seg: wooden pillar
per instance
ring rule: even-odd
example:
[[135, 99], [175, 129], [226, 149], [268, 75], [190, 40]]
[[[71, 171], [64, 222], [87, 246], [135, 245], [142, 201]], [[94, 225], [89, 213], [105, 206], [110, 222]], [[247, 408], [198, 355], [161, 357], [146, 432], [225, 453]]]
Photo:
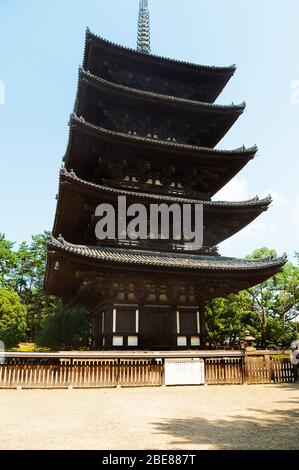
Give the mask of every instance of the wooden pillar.
[[138, 329], [138, 348], [143, 350], [144, 346], [145, 336], [146, 326], [146, 322], [145, 305], [144, 300], [142, 297], [141, 300], [138, 297], [139, 322]]
[[207, 347], [207, 342], [208, 334], [206, 320], [206, 316], [205, 301], [201, 300], [199, 304], [200, 327], [200, 345], [203, 350]]
[[172, 344], [170, 345], [170, 349], [177, 349], [178, 345], [179, 325], [179, 318], [177, 304], [172, 304], [171, 307], [172, 322], [171, 331]]
[[92, 310], [91, 315], [91, 328], [92, 326], [91, 335], [91, 346], [92, 350], [99, 350], [103, 349], [103, 344], [102, 340], [103, 334], [102, 330], [103, 320], [103, 313], [105, 309], [105, 305], [101, 302]]
[[113, 302], [109, 300], [109, 301], [106, 302], [105, 309], [105, 317], [104, 330], [103, 334], [105, 342], [104, 346], [104, 350], [108, 350], [112, 349], [113, 331], [113, 308], [114, 310]]

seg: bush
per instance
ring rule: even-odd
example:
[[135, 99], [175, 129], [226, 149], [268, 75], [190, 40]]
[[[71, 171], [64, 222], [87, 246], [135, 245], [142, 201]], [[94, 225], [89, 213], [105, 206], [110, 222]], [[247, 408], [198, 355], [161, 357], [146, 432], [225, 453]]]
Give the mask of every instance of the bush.
[[269, 347], [269, 343], [273, 344], [277, 346], [280, 344], [284, 347], [289, 348], [293, 340], [296, 339], [296, 334], [295, 325], [289, 322], [284, 322], [277, 318], [269, 317], [266, 328], [267, 338], [269, 338], [268, 345]]
[[6, 349], [9, 349], [17, 345], [20, 341], [24, 340], [26, 331], [26, 308], [22, 304], [19, 296], [16, 292], [0, 289], [0, 340], [4, 342]]
[[52, 310], [42, 323], [41, 330], [37, 338], [38, 342], [41, 346], [49, 347], [53, 350], [69, 350], [76, 349], [76, 350], [88, 347], [90, 328], [87, 311], [79, 307], [69, 307], [59, 302], [51, 308]]

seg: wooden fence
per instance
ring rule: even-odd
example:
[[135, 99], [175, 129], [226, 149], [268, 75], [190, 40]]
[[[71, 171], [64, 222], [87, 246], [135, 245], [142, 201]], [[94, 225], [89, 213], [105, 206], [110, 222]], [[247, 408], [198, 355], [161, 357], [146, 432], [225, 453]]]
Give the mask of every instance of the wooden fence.
[[271, 379], [272, 379], [274, 383], [284, 383], [295, 382], [297, 379], [297, 373], [295, 373], [295, 371], [294, 367], [289, 360], [285, 359], [277, 359], [273, 358], [271, 361], [272, 368], [271, 375]]
[[[11, 355], [4, 363], [0, 364], [0, 388], [4, 389], [69, 388], [97, 388], [122, 386], [126, 387], [135, 386], [160, 386], [164, 384], [164, 359], [170, 356], [165, 353], [156, 358], [152, 357], [147, 359], [130, 357], [120, 357], [113, 353], [114, 357], [98, 358], [65, 358], [52, 354], [26, 357], [21, 355], [15, 356]], [[239, 384], [290, 383], [296, 380], [294, 368], [288, 359], [277, 357], [268, 351], [264, 353], [218, 352], [198, 352], [196, 357], [202, 357], [205, 362], [205, 381], [207, 385], [228, 384]]]
[[210, 385], [223, 384], [244, 384], [242, 383], [253, 384], [282, 383], [290, 383], [296, 380], [294, 368], [289, 359], [272, 357], [268, 354], [264, 355], [248, 355], [246, 354], [239, 358], [211, 358], [205, 360], [206, 383]]
[[242, 384], [244, 381], [244, 375], [243, 358], [241, 357], [239, 358], [207, 358], [205, 361], [205, 379], [206, 383], [210, 385], [225, 384]]
[[95, 388], [123, 386], [161, 386], [163, 383], [163, 364], [153, 364], [148, 361], [106, 361], [100, 364], [63, 365], [0, 365], [0, 388], [8, 388], [13, 389], [22, 388], [26, 389], [45, 388]]
[[[272, 360], [269, 358], [261, 356], [262, 357], [255, 357], [251, 356], [245, 358], [245, 372], [246, 382], [250, 384], [254, 384], [271, 383], [272, 375]], [[279, 364], [281, 363], [279, 359]]]

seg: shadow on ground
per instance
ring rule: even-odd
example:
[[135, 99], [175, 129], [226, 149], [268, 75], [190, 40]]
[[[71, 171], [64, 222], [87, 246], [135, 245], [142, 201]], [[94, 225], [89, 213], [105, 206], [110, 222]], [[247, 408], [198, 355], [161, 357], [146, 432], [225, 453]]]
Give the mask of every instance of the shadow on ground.
[[[298, 430], [299, 428], [299, 407], [291, 410], [276, 409], [270, 412], [260, 409], [247, 408], [245, 412], [246, 416], [238, 415], [228, 416], [224, 419], [212, 420], [201, 418], [179, 419], [169, 419], [158, 423], [154, 423], [156, 433], [168, 434], [170, 438], [170, 444], [174, 445], [179, 449], [187, 445], [197, 448], [228, 450], [299, 450]], [[294, 406], [299, 405], [298, 399], [278, 402], [282, 404], [292, 402]], [[299, 391], [299, 387], [295, 385], [292, 387], [295, 391]]]

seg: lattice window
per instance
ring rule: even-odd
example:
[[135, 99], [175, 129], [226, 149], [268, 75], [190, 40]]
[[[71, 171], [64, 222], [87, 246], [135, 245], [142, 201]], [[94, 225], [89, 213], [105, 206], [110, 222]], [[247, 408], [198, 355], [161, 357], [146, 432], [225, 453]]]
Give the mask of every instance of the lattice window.
[[136, 329], [136, 311], [134, 310], [117, 310], [116, 315], [116, 332], [119, 333], [135, 333]]
[[179, 314], [180, 322], [180, 333], [187, 334], [197, 334], [198, 327], [197, 322], [197, 313], [193, 311], [180, 311], [180, 316]]

